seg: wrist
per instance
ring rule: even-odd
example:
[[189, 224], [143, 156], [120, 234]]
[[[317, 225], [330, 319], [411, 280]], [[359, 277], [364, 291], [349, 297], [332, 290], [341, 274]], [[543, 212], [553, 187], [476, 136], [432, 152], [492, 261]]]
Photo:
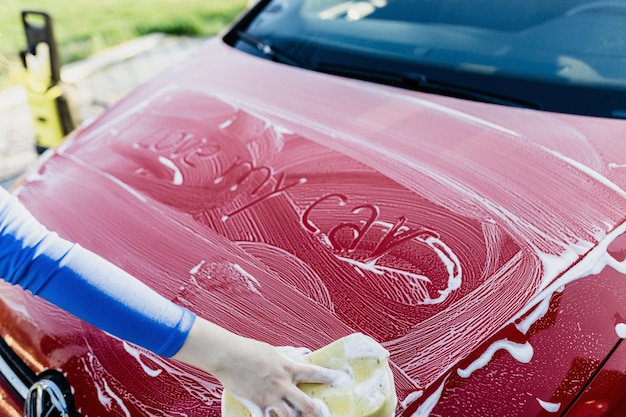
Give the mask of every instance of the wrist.
[[227, 361], [228, 355], [237, 344], [237, 340], [241, 337], [217, 325], [199, 317], [197, 317], [195, 322], [182, 346], [179, 350], [172, 358], [205, 371], [217, 377]]

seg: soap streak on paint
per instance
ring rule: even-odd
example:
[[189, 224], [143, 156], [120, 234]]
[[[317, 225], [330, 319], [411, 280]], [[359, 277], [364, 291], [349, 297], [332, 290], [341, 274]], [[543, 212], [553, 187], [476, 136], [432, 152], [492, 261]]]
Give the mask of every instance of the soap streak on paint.
[[[159, 356], [146, 351], [143, 356], [149, 357], [151, 361], [163, 371], [177, 381], [191, 397], [195, 398], [208, 405], [218, 402], [221, 395], [221, 385], [216, 380], [207, 378], [206, 375], [199, 375], [196, 373], [191, 373], [188, 366], [181, 366], [176, 362], [165, 360]], [[143, 369], [144, 365], [139, 357], [129, 352], [129, 355], [135, 359]]]
[[[146, 196], [137, 191], [137, 190], [115, 176], [105, 172], [100, 172], [100, 175], [113, 182], [119, 186], [139, 200], [145, 204], [150, 203]], [[89, 168], [89, 166], [86, 162], [79, 158], [73, 155], [69, 154], [64, 156], [70, 159], [74, 162], [86, 168]], [[28, 180], [31, 181], [31, 179]]]
[[253, 276], [242, 268], [241, 266], [237, 264], [233, 264], [233, 268], [238, 272], [246, 279], [247, 285], [249, 290], [257, 294], [257, 295], [261, 295], [260, 291], [256, 288], [258, 287], [260, 288], [261, 286], [258, 280]]
[[[176, 380], [191, 397], [195, 398], [208, 405], [218, 402], [221, 396], [221, 385], [215, 379], [207, 379], [205, 375], [200, 375], [188, 372], [188, 366], [182, 365], [174, 361], [169, 361], [148, 351], [141, 350], [123, 341], [125, 351], [134, 359], [149, 377], [157, 377], [162, 376], [163, 372]], [[142, 356], [149, 359], [159, 369], [152, 369], [142, 360]], [[138, 400], [135, 405], [142, 408], [146, 405]]]
[[179, 186], [183, 184], [183, 176], [180, 169], [176, 165], [173, 161], [163, 156], [159, 156], [158, 161], [165, 166], [173, 171], [173, 175], [172, 184]]
[[556, 403], [540, 400], [542, 399], [537, 398], [538, 403], [540, 404], [543, 409], [550, 413], [554, 413], [558, 412], [561, 406], [561, 403]]
[[441, 239], [434, 237], [427, 237], [426, 242], [435, 252], [444, 264], [445, 265], [449, 275], [447, 288], [443, 290], [439, 290], [440, 296], [434, 299], [428, 297], [424, 301], [425, 304], [437, 304], [443, 302], [452, 291], [459, 289], [462, 283], [462, 269], [461, 264], [457, 256]]
[[[371, 272], [377, 275], [385, 275], [385, 273], [396, 273], [418, 281], [423, 281], [427, 283], [431, 283], [431, 280], [426, 276], [409, 272], [403, 271], [393, 267], [389, 267], [378, 265], [377, 264], [378, 259], [374, 259], [369, 261], [365, 263], [357, 260], [340, 256], [337, 256], [338, 259], [342, 261], [350, 264], [360, 269], [361, 270]], [[360, 275], [364, 276], [363, 274]]]
[[526, 335], [531, 326], [544, 317], [547, 313], [550, 305], [551, 297], [547, 297], [539, 303], [532, 311], [528, 316], [516, 323], [516, 327], [522, 334]]
[[142, 353], [139, 349], [133, 347], [127, 342], [123, 341], [123, 346], [125, 351], [134, 358], [140, 365], [146, 374], [151, 377], [156, 377], [162, 373], [162, 369], [152, 369], [142, 361], [141, 357]]
[[83, 365], [86, 372], [91, 375], [91, 378], [97, 391], [98, 399], [108, 412], [112, 412], [114, 404], [116, 404], [126, 417], [130, 417], [130, 413], [123, 401], [109, 386], [105, 377], [100, 373], [103, 371], [96, 357], [92, 354], [88, 353], [86, 360], [83, 361]]
[[[503, 310], [505, 314], [513, 314], [519, 309], [508, 301], [512, 294], [519, 294], [517, 288], [510, 283], [517, 282], [522, 286], [525, 280], [536, 280], [532, 272], [537, 270], [536, 266], [523, 260], [522, 254], [518, 253], [483, 283], [475, 292], [475, 296], [470, 295], [461, 300], [450, 305], [447, 309], [428, 318], [416, 325], [413, 331], [384, 345], [392, 352], [392, 359], [401, 363], [404, 370], [422, 387], [427, 386], [431, 380], [441, 375], [441, 369], [428, 365], [440, 362], [443, 355], [451, 355], [455, 357], [465, 357], [478, 347], [467, 341], [477, 342], [465, 335], [477, 332], [491, 334], [500, 328], [499, 322], [494, 322], [493, 317], [487, 317], [473, 313], [478, 310], [484, 311], [485, 303], [498, 304], [498, 310]], [[472, 317], [471, 321], [465, 319], [459, 324], [463, 317]], [[454, 333], [449, 332], [451, 328], [456, 329]]]
[[[199, 288], [204, 288], [203, 280], [208, 280], [215, 279], [220, 283], [232, 285], [234, 287], [243, 282], [248, 290], [258, 296], [262, 296], [260, 291], [261, 285], [259, 281], [251, 274], [245, 270], [238, 264], [229, 262], [221, 263], [207, 263], [206, 260], [202, 260], [190, 270], [190, 282]], [[205, 273], [199, 274], [200, 270], [205, 267]]]
[[575, 167], [581, 171], [585, 173], [590, 177], [603, 184], [607, 187], [613, 190], [623, 197], [626, 197], [626, 192], [616, 184], [608, 179], [607, 177], [583, 164], [568, 157], [554, 150], [544, 148], [545, 151], [559, 158], [569, 164]]
[[[619, 262], [608, 253], [607, 249], [611, 242], [626, 231], [626, 222], [615, 229], [582, 259], [558, 278], [553, 280], [552, 284], [542, 291], [522, 308], [504, 327], [510, 323], [514, 323], [534, 308], [538, 313], [527, 316], [528, 323], [519, 326], [527, 331], [533, 323], [540, 319], [553, 295], [558, 292], [562, 292], [567, 284], [591, 275], [597, 274], [608, 265], [621, 273], [626, 274], [626, 260]], [[462, 377], [467, 378], [476, 370], [488, 365], [497, 349], [504, 348], [517, 360], [523, 363], [528, 363], [532, 358], [533, 352], [532, 347], [528, 341], [523, 345], [507, 341], [498, 341], [491, 345], [483, 355], [466, 369], [457, 368], [457, 373]], [[432, 395], [419, 407], [412, 417], [427, 416], [434, 408], [440, 397], [441, 392]], [[426, 414], [418, 414], [430, 400], [433, 407], [429, 407]], [[626, 334], [626, 325], [618, 329], [619, 323], [616, 329], [618, 336], [623, 329]], [[432, 404], [431, 398], [435, 398], [435, 404]], [[445, 382], [439, 389], [443, 389]], [[567, 254], [563, 256], [571, 256]]]
[[101, 382], [102, 382], [104, 389], [109, 396], [117, 403], [120, 408], [124, 413], [126, 417], [131, 417], [130, 411], [128, 409], [121, 398], [113, 392], [106, 380], [102, 380]]
[[436, 391], [423, 401], [417, 410], [413, 413], [411, 417], [428, 417], [436, 406], [439, 401], [448, 377], [447, 375]]
[[[449, 275], [446, 288], [438, 291], [440, 295], [435, 298], [431, 298], [427, 292], [420, 295], [415, 294], [407, 295], [406, 300], [422, 299], [415, 302], [405, 302], [409, 305], [431, 304], [438, 304], [444, 302], [451, 292], [460, 288], [462, 281], [462, 268], [459, 259], [449, 247], [439, 239], [434, 237], [429, 237], [423, 241], [433, 250], [444, 265]], [[377, 275], [396, 274], [405, 279], [407, 283], [420, 281], [430, 284], [433, 283], [427, 276], [406, 271], [396, 267], [390, 266], [378, 265], [379, 260], [383, 256], [364, 262], [338, 255], [337, 258], [358, 268], [363, 271], [367, 271]], [[399, 289], [403, 288], [410, 289], [411, 285], [405, 284], [396, 287]], [[419, 291], [418, 286], [414, 290]]]
[[400, 406], [404, 409], [405, 409], [411, 404], [418, 400], [423, 396], [424, 392], [423, 390], [418, 390], [420, 391], [415, 391], [410, 393], [400, 402]]
[[486, 366], [491, 360], [497, 351], [503, 349], [510, 353], [512, 357], [522, 363], [529, 363], [531, 360], [534, 352], [532, 347], [529, 342], [522, 344], [516, 343], [505, 339], [503, 340], [499, 340], [491, 344], [483, 354], [466, 368], [464, 369], [457, 369], [458, 375], [463, 378], [469, 378], [473, 372]]

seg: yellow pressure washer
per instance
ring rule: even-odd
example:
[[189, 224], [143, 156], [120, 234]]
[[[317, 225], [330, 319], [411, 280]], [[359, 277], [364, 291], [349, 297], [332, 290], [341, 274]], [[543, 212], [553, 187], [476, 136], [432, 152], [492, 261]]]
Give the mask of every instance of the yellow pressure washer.
[[36, 138], [36, 149], [39, 154], [49, 148], [58, 146], [68, 134], [75, 129], [77, 122], [61, 81], [59, 58], [53, 32], [51, 16], [45, 12], [35, 11], [22, 11], [22, 20], [27, 42], [27, 49], [20, 52], [21, 59], [24, 69], [23, 82], [27, 91], [28, 103], [30, 107], [34, 122]]

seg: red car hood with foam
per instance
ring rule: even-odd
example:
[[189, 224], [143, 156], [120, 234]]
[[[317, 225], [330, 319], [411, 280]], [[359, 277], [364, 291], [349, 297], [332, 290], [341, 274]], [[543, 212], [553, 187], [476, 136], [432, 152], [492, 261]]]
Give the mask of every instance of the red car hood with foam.
[[[391, 353], [401, 411], [414, 412], [449, 373], [538, 303], [560, 278], [619, 227], [626, 215], [626, 145], [623, 122], [514, 109], [407, 91], [293, 68], [252, 57], [213, 40], [196, 56], [143, 87], [81, 131], [30, 175], [19, 191], [21, 200], [50, 228], [100, 254], [144, 280], [167, 297], [224, 326], [276, 345], [298, 345], [315, 349], [351, 332], [364, 332], [382, 343]], [[210, 378], [122, 343], [41, 303], [20, 312], [16, 306], [27, 303], [21, 294], [3, 287], [7, 302], [26, 325], [39, 330], [26, 336], [40, 366], [61, 366], [88, 382], [78, 384], [77, 402], [109, 397], [109, 410], [124, 409], [139, 413], [155, 409], [219, 410], [219, 386]]]

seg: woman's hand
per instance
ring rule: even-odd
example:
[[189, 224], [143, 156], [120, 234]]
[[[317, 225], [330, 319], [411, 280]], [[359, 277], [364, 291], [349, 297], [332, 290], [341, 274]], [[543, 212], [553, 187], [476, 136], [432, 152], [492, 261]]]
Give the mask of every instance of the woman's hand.
[[249, 409], [253, 417], [269, 417], [275, 414], [279, 417], [285, 417], [302, 415], [308, 417], [331, 417], [328, 409], [322, 401], [311, 398], [296, 387], [297, 383], [331, 383], [345, 377], [341, 372], [295, 361], [280, 353], [278, 349], [266, 343], [239, 336], [197, 316], [196, 321], [183, 346], [173, 358], [208, 372], [215, 376], [229, 392]]

